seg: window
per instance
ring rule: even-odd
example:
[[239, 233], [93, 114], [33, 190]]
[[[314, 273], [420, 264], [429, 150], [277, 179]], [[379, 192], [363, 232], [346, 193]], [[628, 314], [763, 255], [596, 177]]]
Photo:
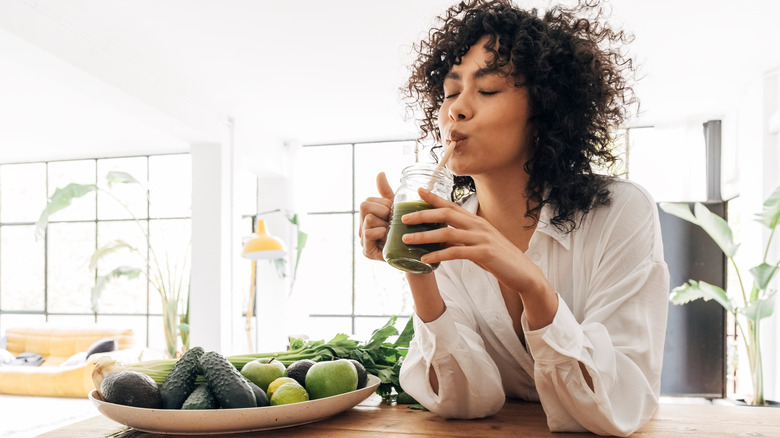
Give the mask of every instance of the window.
[[[153, 348], [165, 349], [161, 312], [161, 301], [144, 275], [132, 280], [120, 279], [112, 281], [103, 291], [97, 303], [97, 312], [92, 312], [91, 291], [96, 274], [88, 268], [90, 257], [96, 249], [111, 240], [122, 239], [143, 251], [151, 244], [158, 253], [176, 257], [189, 250], [191, 215], [191, 162], [189, 154], [164, 155], [58, 161], [15, 164], [0, 164], [0, 332], [9, 327], [34, 325], [47, 322], [75, 325], [96, 323], [134, 329], [138, 340]], [[36, 238], [35, 225], [47, 201], [57, 188], [72, 183], [105, 185], [105, 176], [110, 170], [127, 172], [150, 188], [149, 200], [138, 186], [128, 185], [113, 189], [131, 212], [100, 191], [75, 200], [71, 206], [55, 214], [51, 218], [45, 238]], [[131, 262], [124, 254], [116, 253], [98, 268], [98, 274], [106, 273], [105, 269]], [[132, 218], [138, 218], [149, 235], [149, 242]]]
[[415, 141], [403, 140], [304, 146], [298, 157], [295, 192], [302, 218], [302, 228], [309, 236], [300, 265], [290, 305], [299, 306], [301, 311], [309, 316], [307, 332], [318, 339], [340, 332], [353, 334], [364, 339], [394, 315], [400, 316], [396, 326], [401, 329], [413, 311], [413, 305], [404, 274], [381, 263], [364, 258], [358, 235], [360, 203], [369, 196], [377, 196], [375, 183], [377, 172], [385, 172], [391, 185], [397, 188], [403, 167], [428, 158], [421, 156]]

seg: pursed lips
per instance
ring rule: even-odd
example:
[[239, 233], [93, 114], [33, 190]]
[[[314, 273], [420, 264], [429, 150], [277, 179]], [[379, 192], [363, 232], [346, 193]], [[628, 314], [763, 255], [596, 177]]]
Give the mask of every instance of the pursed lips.
[[456, 142], [464, 140], [468, 137], [467, 136], [457, 131], [452, 131], [449, 136], [449, 140], [448, 141], [452, 142]]

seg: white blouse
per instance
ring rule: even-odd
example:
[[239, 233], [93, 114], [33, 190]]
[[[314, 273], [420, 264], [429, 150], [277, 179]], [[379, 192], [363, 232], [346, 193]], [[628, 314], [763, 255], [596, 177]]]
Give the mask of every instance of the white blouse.
[[[426, 324], [414, 316], [415, 335], [400, 373], [400, 383], [405, 390], [430, 411], [447, 418], [479, 418], [495, 414], [509, 397], [541, 402], [551, 431], [589, 431], [603, 435], [628, 436], [652, 417], [658, 404], [669, 291], [669, 274], [664, 261], [660, 226], [655, 202], [644, 189], [632, 182], [616, 179], [610, 185], [612, 200], [609, 205], [593, 209], [572, 233], [563, 233], [549, 223], [552, 211], [548, 205], [544, 207], [526, 254], [542, 271], [559, 296], [557, 312], [551, 324], [539, 330], [529, 331], [525, 314], [521, 319], [528, 349], [524, 348], [514, 330], [496, 278], [468, 260], [444, 261], [434, 273], [447, 309], [438, 319]], [[430, 387], [429, 370], [432, 366], [439, 383], [438, 395]], [[589, 389], [578, 362], [583, 363], [592, 379], [594, 390]], [[463, 207], [475, 213], [478, 203], [473, 195]]]

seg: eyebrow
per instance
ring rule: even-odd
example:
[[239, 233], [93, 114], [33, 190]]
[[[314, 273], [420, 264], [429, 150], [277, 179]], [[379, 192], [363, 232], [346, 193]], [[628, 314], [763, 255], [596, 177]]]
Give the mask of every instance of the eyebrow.
[[[499, 73], [499, 69], [494, 67], [482, 67], [477, 70], [472, 74], [473, 78], [478, 79], [487, 76]], [[445, 79], [451, 79], [458, 80], [462, 79], [461, 75], [457, 72], [451, 70], [445, 75]]]

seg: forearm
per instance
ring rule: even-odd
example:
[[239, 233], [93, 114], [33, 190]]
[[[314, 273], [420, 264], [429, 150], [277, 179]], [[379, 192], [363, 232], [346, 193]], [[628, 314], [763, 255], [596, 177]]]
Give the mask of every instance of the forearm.
[[422, 322], [428, 323], [436, 320], [445, 312], [445, 304], [439, 292], [434, 273], [426, 274], [417, 274], [407, 273], [406, 277], [411, 290], [415, 306], [415, 312]]

